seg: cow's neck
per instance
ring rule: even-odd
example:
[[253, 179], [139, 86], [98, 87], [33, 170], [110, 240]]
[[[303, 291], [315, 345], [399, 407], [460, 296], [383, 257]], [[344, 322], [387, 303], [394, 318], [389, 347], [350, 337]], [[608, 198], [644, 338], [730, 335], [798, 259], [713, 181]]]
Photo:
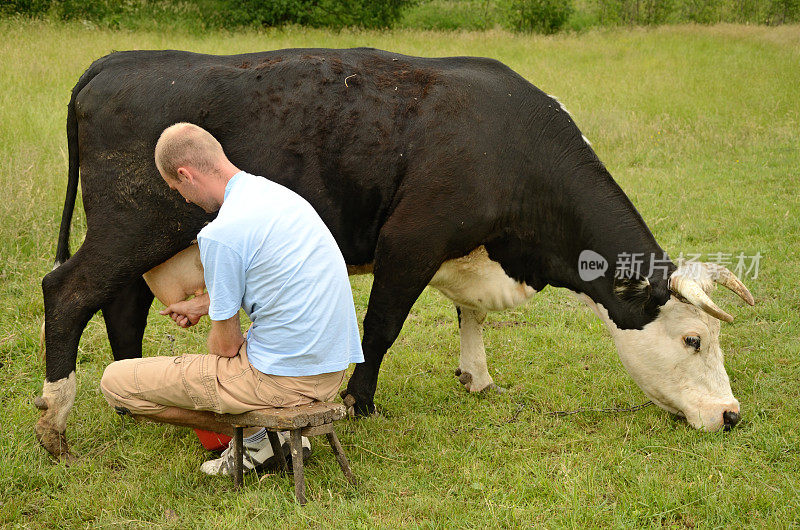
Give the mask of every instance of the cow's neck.
[[[551, 188], [546, 199], [534, 199], [535, 224], [539, 232], [534, 237], [533, 274], [540, 282], [586, 294], [596, 303], [602, 304], [615, 324], [622, 329], [639, 329], [656, 318], [662, 305], [669, 299], [668, 277], [676, 268], [658, 244], [635, 207], [600, 162], [584, 164], [578, 170], [570, 172], [568, 177], [545, 179], [545, 185]], [[615, 291], [615, 276], [627, 274], [628, 270], [618, 270], [627, 257], [634, 257], [642, 260], [639, 279], [646, 278], [650, 284], [650, 298], [645, 302], [635, 298], [622, 299]], [[579, 257], [583, 251], [591, 251], [603, 257], [609, 266], [604, 275], [591, 281], [586, 281], [579, 268]], [[651, 259], [655, 260], [656, 268], [651, 269]], [[642, 282], [627, 282], [628, 287]], [[616, 281], [618, 289], [624, 284]]]

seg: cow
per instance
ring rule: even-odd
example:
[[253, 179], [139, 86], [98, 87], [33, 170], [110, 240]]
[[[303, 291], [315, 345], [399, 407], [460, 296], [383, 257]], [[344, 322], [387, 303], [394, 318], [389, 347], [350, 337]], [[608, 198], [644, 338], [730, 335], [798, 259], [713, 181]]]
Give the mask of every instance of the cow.
[[[720, 320], [733, 320], [708, 296], [715, 283], [729, 287], [752, 306], [753, 296], [729, 270], [704, 264], [677, 265], [663, 252], [635, 207], [613, 179], [563, 105], [497, 60], [465, 57], [421, 58], [361, 48], [348, 50], [296, 49], [222, 56], [168, 50], [115, 52], [92, 63], [73, 88], [67, 111], [68, 180], [54, 269], [42, 279], [46, 334], [46, 380], [36, 404], [43, 411], [35, 427], [38, 440], [52, 455], [70, 457], [65, 423], [75, 398], [75, 366], [79, 338], [92, 315], [102, 310], [114, 360], [141, 356], [144, 330], [153, 295], [142, 275], [187, 248], [214, 215], [186, 202], [164, 184], [153, 162], [153, 148], [162, 129], [176, 122], [194, 122], [214, 134], [236, 166], [289, 187], [311, 203], [332, 232], [352, 272], [371, 272], [374, 278], [363, 323], [364, 363], [357, 365], [341, 397], [358, 416], [373, 413], [379, 367], [417, 298], [427, 285], [435, 286], [456, 304], [462, 349], [456, 375], [470, 393], [496, 388], [487, 367], [481, 327], [487, 313], [519, 305], [548, 285], [568, 289], [586, 303], [609, 328], [625, 368], [654, 404], [686, 418], [693, 427], [713, 431], [735, 425], [741, 408], [732, 394], [719, 343]], [[70, 258], [68, 238], [80, 174], [87, 229], [83, 244]], [[662, 266], [628, 273], [615, 265], [622, 255], [658, 256]], [[587, 276], [581, 268], [585, 251], [605, 266]]]

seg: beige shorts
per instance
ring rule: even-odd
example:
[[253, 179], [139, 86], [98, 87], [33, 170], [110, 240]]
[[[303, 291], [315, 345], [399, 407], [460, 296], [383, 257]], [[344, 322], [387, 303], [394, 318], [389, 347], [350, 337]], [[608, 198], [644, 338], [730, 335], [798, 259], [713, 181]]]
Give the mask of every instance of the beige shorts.
[[160, 412], [169, 407], [237, 414], [265, 407], [290, 407], [317, 401], [328, 401], [334, 397], [344, 379], [345, 371], [294, 377], [263, 374], [249, 363], [244, 342], [237, 356], [230, 358], [209, 354], [190, 354], [174, 357], [152, 357], [115, 361], [107, 367], [101, 381], [101, 389], [106, 399], [112, 406], [123, 407], [135, 414], [152, 414]]

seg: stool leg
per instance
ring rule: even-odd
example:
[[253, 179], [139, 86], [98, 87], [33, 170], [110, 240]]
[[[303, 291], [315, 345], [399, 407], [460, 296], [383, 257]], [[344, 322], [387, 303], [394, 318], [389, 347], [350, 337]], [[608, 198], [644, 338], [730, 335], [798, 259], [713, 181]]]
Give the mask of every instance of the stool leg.
[[243, 483], [243, 427], [235, 427], [234, 446], [234, 452], [235, 470], [233, 479], [234, 479], [234, 488], [240, 488]]
[[278, 466], [280, 471], [284, 473], [288, 473], [288, 469], [285, 456], [277, 433], [272, 431], [267, 430], [267, 435], [271, 445], [274, 454], [278, 462]]
[[334, 453], [338, 463], [345, 476], [351, 484], [355, 484], [356, 482], [349, 465], [349, 463], [341, 446], [333, 428], [331, 432], [326, 434], [327, 439]]
[[295, 487], [295, 494], [298, 501], [301, 505], [306, 504], [304, 475], [303, 464], [303, 457], [302, 438], [300, 429], [290, 430], [291, 444], [291, 449], [293, 468], [293, 472]]

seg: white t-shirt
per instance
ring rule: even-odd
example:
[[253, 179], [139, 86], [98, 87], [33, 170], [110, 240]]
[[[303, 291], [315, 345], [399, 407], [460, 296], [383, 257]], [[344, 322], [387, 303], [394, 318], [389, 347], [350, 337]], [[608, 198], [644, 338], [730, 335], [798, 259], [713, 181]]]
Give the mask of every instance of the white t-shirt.
[[223, 203], [216, 218], [199, 232], [198, 240], [205, 281], [210, 297], [209, 317], [215, 321], [227, 320], [243, 308], [253, 323], [247, 337], [247, 353], [251, 364], [262, 373], [285, 376], [314, 375], [342, 370], [352, 363], [364, 362], [351, 290], [344, 259], [330, 231], [310, 204], [291, 190], [269, 180], [240, 171], [227, 183]]

